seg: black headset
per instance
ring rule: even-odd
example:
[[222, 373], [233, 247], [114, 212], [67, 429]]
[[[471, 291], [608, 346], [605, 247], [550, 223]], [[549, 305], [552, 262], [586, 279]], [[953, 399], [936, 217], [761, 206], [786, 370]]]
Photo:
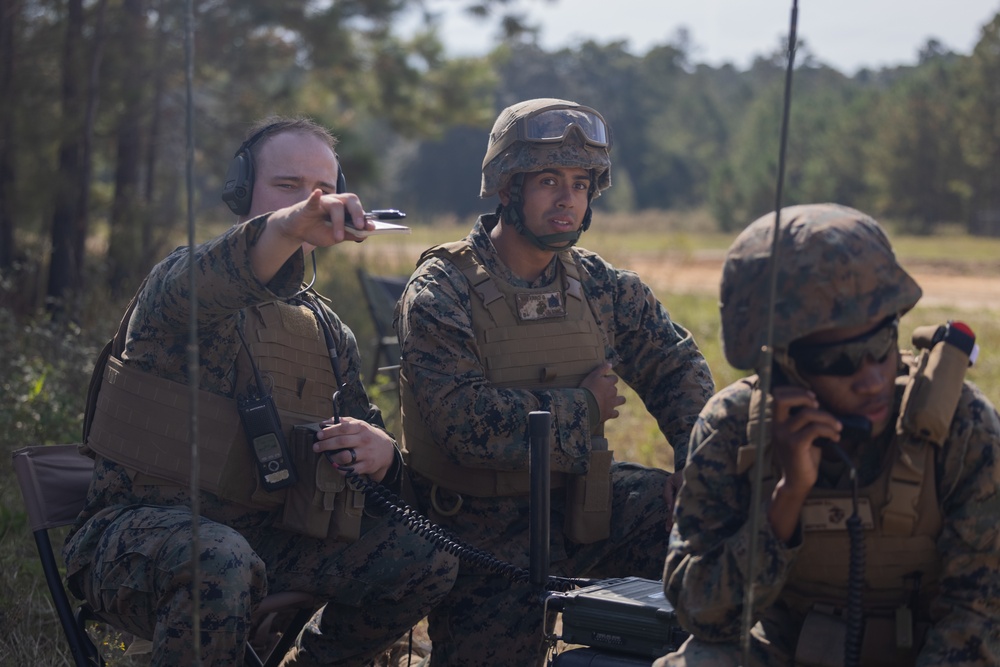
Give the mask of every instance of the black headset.
[[[249, 214], [251, 206], [255, 175], [252, 147], [273, 129], [283, 123], [273, 123], [262, 128], [245, 140], [236, 152], [228, 168], [221, 195], [222, 199], [234, 214], [241, 216]], [[335, 192], [339, 194], [347, 191], [346, 179], [338, 158], [338, 174]]]

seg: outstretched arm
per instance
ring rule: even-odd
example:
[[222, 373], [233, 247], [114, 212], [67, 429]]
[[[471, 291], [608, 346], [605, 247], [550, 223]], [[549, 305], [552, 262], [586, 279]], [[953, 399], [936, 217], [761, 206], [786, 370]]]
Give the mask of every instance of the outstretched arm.
[[[317, 188], [304, 201], [271, 213], [261, 235], [250, 251], [250, 259], [254, 273], [260, 282], [266, 284], [270, 282], [289, 258], [301, 247], [327, 247], [343, 242], [347, 237], [344, 224], [353, 224], [359, 228], [371, 228], [374, 224], [365, 219], [360, 201], [355, 194], [325, 194]], [[352, 217], [351, 223], [344, 223], [348, 214]]]

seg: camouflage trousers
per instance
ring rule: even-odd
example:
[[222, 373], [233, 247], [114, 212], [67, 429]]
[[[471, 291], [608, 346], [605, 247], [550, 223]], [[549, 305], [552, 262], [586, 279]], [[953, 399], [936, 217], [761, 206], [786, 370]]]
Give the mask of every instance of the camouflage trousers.
[[365, 516], [360, 537], [355, 543], [312, 538], [275, 529], [237, 530], [203, 518], [199, 524], [200, 601], [193, 609], [190, 512], [186, 508], [136, 507], [123, 510], [103, 533], [92, 564], [73, 576], [71, 583], [99, 613], [119, 629], [153, 641], [153, 667], [193, 664], [193, 620], [196, 614], [200, 625], [201, 664], [207, 667], [229, 667], [242, 664], [253, 609], [269, 591], [305, 591], [325, 602], [298, 638], [297, 646], [304, 663], [327, 665], [365, 665], [421, 619], [449, 592], [457, 572], [457, 560], [399, 524]]
[[[432, 643], [431, 666], [470, 667], [486, 665], [493, 667], [524, 667], [543, 664], [545, 656], [542, 595], [527, 582], [516, 583], [463, 561], [453, 591], [430, 613], [428, 627]], [[624, 463], [612, 466], [612, 516], [610, 538], [590, 544], [575, 544], [564, 538], [562, 529], [565, 513], [564, 493], [554, 489], [551, 504], [550, 575], [599, 578], [633, 576], [660, 580], [666, 552], [668, 508], [662, 494], [668, 475], [665, 471]], [[428, 515], [465, 541], [521, 568], [528, 568], [530, 539], [527, 498], [465, 498], [458, 514], [448, 518], [429, 510]], [[427, 498], [431, 487], [419, 477], [413, 481], [419, 498]]]

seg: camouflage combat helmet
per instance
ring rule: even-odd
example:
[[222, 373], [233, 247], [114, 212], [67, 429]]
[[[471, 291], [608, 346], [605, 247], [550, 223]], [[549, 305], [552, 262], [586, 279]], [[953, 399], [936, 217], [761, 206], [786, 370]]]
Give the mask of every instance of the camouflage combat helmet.
[[[781, 213], [773, 341], [775, 351], [785, 350], [792, 341], [819, 331], [835, 328], [860, 326], [872, 321], [908, 311], [921, 297], [921, 289], [897, 261], [886, 234], [872, 217], [851, 208], [833, 204], [816, 204], [783, 208]], [[770, 213], [750, 224], [735, 240], [727, 253], [723, 269], [720, 304], [724, 353], [730, 364], [741, 370], [759, 369], [760, 350], [765, 345], [770, 278], [770, 263], [774, 214]]]
[[611, 142], [610, 128], [597, 111], [570, 101], [551, 98], [540, 98], [521, 102], [508, 107], [500, 113], [491, 131], [482, 167], [481, 198], [493, 196], [505, 186], [512, 176], [519, 173], [535, 172], [547, 168], [582, 168], [594, 171], [595, 197], [611, 185], [610, 174], [611, 163], [609, 153]]

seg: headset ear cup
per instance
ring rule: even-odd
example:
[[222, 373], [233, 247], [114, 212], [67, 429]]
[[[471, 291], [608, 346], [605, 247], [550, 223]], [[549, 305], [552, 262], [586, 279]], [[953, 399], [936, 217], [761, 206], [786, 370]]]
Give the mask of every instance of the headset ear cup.
[[342, 194], [347, 192], [347, 185], [342, 163], [341, 164], [339, 153], [334, 152], [338, 167], [338, 175], [336, 185], [336, 194]]
[[234, 214], [242, 216], [248, 214], [250, 209], [253, 191], [253, 172], [252, 157], [244, 150], [240, 150], [231, 161], [225, 179], [222, 195], [223, 200]]
[[[234, 156], [229, 165], [222, 190], [221, 197], [233, 213], [239, 216], [245, 216], [249, 214], [251, 207], [255, 177], [252, 147], [280, 123], [273, 123], [264, 127], [245, 140]], [[339, 167], [339, 155], [338, 160], [338, 174], [335, 192], [339, 194], [347, 191], [346, 179], [342, 168]]]

